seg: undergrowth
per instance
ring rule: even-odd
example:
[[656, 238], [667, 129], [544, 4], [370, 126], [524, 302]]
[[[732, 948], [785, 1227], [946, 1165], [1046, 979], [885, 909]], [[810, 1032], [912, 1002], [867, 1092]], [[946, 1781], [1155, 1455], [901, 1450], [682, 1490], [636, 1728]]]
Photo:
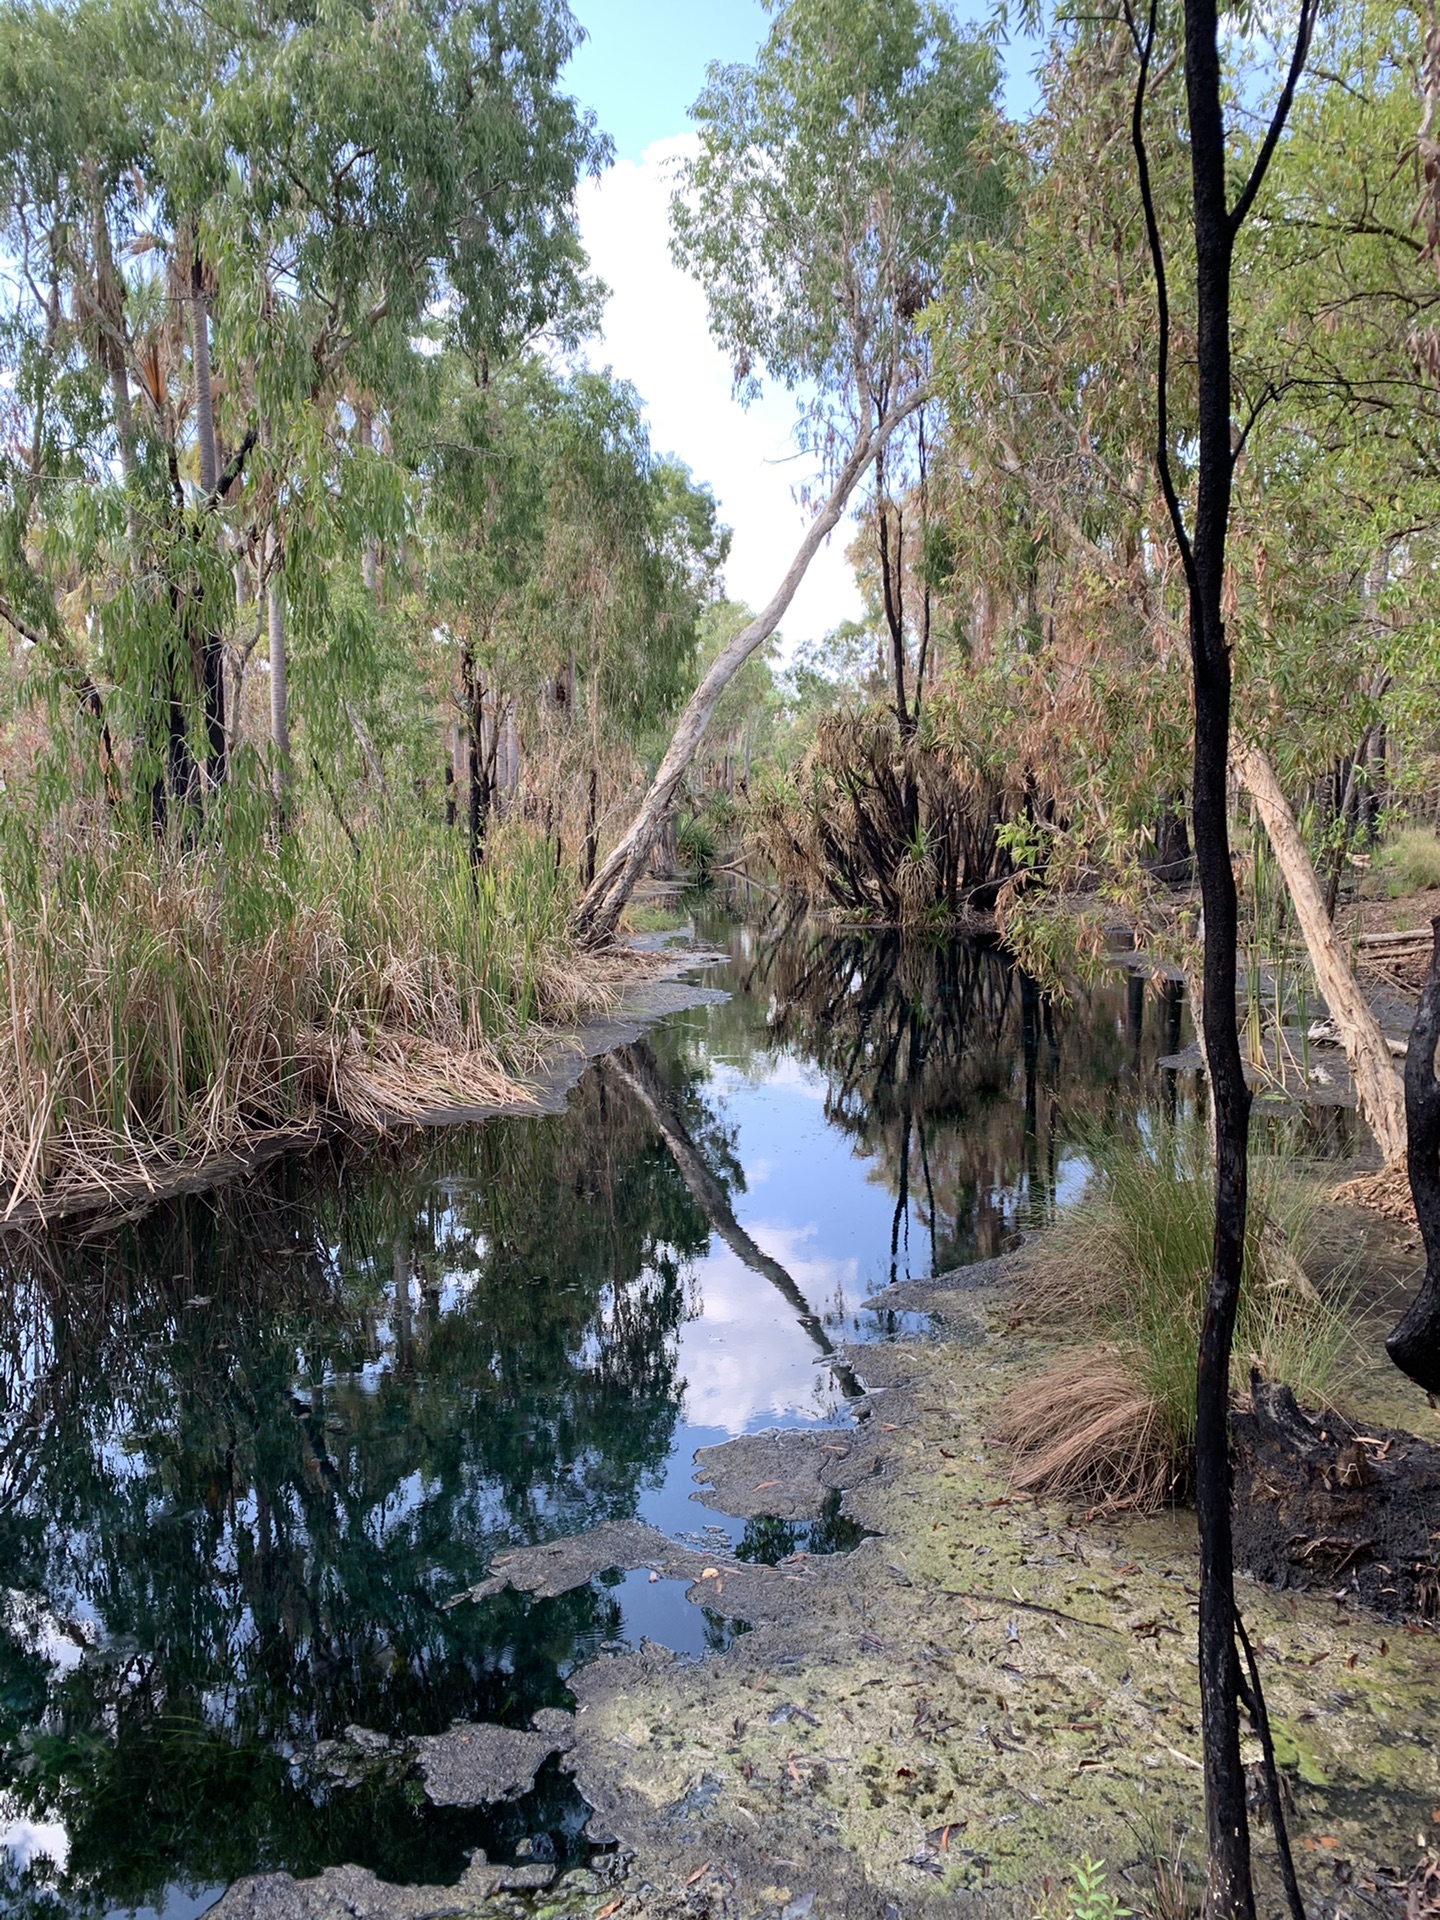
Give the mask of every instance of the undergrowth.
[[494, 833], [483, 868], [472, 875], [461, 836], [430, 825], [389, 821], [342, 833], [323, 820], [274, 848], [264, 831], [233, 822], [209, 844], [169, 845], [92, 819], [36, 840], [12, 831], [0, 840], [0, 1214], [79, 1189], [154, 1178], [273, 1131], [332, 1117], [365, 1127], [412, 1116], [438, 1104], [514, 1098], [538, 1020], [571, 1018], [603, 996], [572, 963], [566, 929], [569, 892], [544, 840], [516, 825]]
[[1430, 828], [1411, 827], [1404, 830], [1382, 848], [1373, 864], [1383, 877], [1389, 897], [1400, 898], [1414, 893], [1440, 888], [1440, 837]]
[[[1184, 1124], [1092, 1142], [1092, 1176], [1083, 1200], [1042, 1239], [1022, 1278], [1018, 1320], [1064, 1333], [1070, 1345], [1038, 1376], [1013, 1390], [1001, 1407], [994, 1438], [1015, 1450], [1017, 1484], [1036, 1491], [1083, 1493], [1092, 1500], [1152, 1508], [1184, 1488], [1194, 1439], [1196, 1349], [1211, 1255], [1213, 1200], [1208, 1144], [1200, 1128]], [[1323, 1299], [1306, 1273], [1320, 1251], [1318, 1199], [1285, 1152], [1272, 1149], [1252, 1152], [1243, 1291], [1234, 1340], [1234, 1384], [1242, 1386], [1253, 1368], [1292, 1387], [1302, 1404], [1330, 1404], [1343, 1390], [1352, 1348], [1341, 1287], [1331, 1280]]]

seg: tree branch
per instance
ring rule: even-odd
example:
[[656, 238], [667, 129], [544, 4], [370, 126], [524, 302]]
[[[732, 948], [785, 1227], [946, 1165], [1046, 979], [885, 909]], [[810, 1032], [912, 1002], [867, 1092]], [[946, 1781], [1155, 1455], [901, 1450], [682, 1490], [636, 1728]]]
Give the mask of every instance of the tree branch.
[[215, 511], [223, 502], [240, 477], [250, 453], [258, 442], [258, 430], [252, 426], [247, 431], [238, 449], [217, 480], [215, 486], [205, 499], [202, 510], [207, 513]]
[[1157, 291], [1157, 465], [1161, 486], [1190, 591], [1197, 586], [1193, 551], [1173, 478], [1168, 441], [1168, 371], [1170, 347], [1170, 319], [1167, 278], [1144, 133], [1144, 114], [1147, 86], [1154, 45], [1158, 0], [1150, 0], [1146, 29], [1142, 37], [1137, 27], [1130, 0], [1124, 0], [1124, 15], [1137, 51], [1139, 69], [1133, 102], [1131, 134], [1137, 165], [1147, 237]]
[[1294, 96], [1307, 56], [1315, 19], [1317, 0], [1302, 0], [1295, 43], [1285, 83], [1250, 175], [1229, 217], [1231, 237], [1239, 232], [1262, 185], [1292, 107]]

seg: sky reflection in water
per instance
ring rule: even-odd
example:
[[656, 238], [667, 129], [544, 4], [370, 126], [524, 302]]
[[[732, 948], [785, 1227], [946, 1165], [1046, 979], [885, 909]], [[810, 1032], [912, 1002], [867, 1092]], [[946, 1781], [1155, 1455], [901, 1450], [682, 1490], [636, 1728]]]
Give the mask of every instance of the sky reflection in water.
[[586, 1076], [564, 1116], [423, 1135], [369, 1151], [276, 1162], [242, 1186], [158, 1209], [139, 1223], [0, 1246], [0, 1835], [0, 1905], [47, 1920], [147, 1908], [187, 1920], [240, 1873], [359, 1860], [392, 1879], [454, 1881], [475, 1844], [503, 1858], [525, 1839], [578, 1858], [584, 1809], [558, 1771], [500, 1814], [428, 1810], [404, 1755], [341, 1782], [328, 1748], [352, 1724], [395, 1736], [438, 1731], [459, 1716], [525, 1724], [539, 1706], [567, 1704], [566, 1676], [602, 1647], [650, 1634], [695, 1657], [729, 1631], [642, 1574], [533, 1604], [517, 1596], [446, 1609], [505, 1549], [637, 1514], [672, 1534], [718, 1528], [745, 1552], [770, 1552], [775, 1531], [747, 1530], [692, 1502], [694, 1449], [761, 1426], [842, 1421], [855, 1382], [833, 1348], [894, 1335], [896, 1323], [865, 1305], [880, 1286], [994, 1254], [1084, 1181], [1080, 1133], [1127, 1103], [1165, 1098], [1153, 1062], [1181, 1041], [1179, 1005], [1119, 985], [1054, 1009], [999, 955], [957, 943], [933, 948], [719, 927], [731, 959], [705, 976], [731, 999], [676, 1017]]

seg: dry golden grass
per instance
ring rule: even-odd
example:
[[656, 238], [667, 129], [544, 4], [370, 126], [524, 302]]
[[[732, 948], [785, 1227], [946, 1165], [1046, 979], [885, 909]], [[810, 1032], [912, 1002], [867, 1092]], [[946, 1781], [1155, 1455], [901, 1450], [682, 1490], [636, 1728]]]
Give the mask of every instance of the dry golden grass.
[[548, 854], [517, 833], [497, 843], [492, 864], [474, 883], [451, 835], [376, 836], [357, 858], [260, 863], [236, 880], [219, 858], [106, 842], [49, 859], [0, 894], [0, 1217], [89, 1193], [160, 1184], [174, 1173], [277, 1134], [339, 1122], [363, 1130], [404, 1122], [442, 1105], [487, 1106], [530, 1101], [524, 1082], [543, 1030], [608, 1006], [613, 982], [575, 962], [565, 930], [568, 895]]
[[1103, 1506], [1154, 1510], [1173, 1494], [1180, 1473], [1155, 1400], [1138, 1385], [1133, 1367], [1117, 1347], [1101, 1344], [1065, 1357], [1013, 1390], [1003, 1403], [991, 1437], [1016, 1453], [1013, 1482], [1018, 1489], [1044, 1494], [1077, 1494]]

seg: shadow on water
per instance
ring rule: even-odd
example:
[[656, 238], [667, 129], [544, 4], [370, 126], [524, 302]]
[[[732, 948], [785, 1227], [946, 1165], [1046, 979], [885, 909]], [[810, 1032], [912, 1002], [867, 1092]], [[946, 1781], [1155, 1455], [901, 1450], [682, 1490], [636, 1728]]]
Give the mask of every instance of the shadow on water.
[[[1077, 1132], [1136, 1096], [1163, 1101], [1154, 1061], [1180, 1044], [1180, 1005], [1117, 986], [1056, 1008], [995, 950], [722, 926], [705, 930], [731, 957], [707, 977], [733, 997], [668, 1021], [585, 1076], [563, 1116], [439, 1132], [274, 1162], [243, 1184], [171, 1202], [130, 1223], [0, 1240], [0, 1904], [39, 1916], [95, 1915], [148, 1904], [182, 1917], [242, 1873], [357, 1861], [396, 1881], [454, 1882], [470, 1848], [582, 1858], [584, 1804], [553, 1762], [525, 1800], [476, 1811], [431, 1808], [403, 1748], [337, 1775], [323, 1757], [350, 1727], [415, 1737], [470, 1717], [523, 1727], [540, 1707], [569, 1705], [568, 1677], [582, 1661], [650, 1636], [693, 1658], [723, 1647], [737, 1628], [644, 1575], [608, 1578], [543, 1602], [506, 1592], [480, 1605], [446, 1608], [503, 1551], [637, 1514], [679, 1533], [702, 1511], [689, 1504], [693, 1448], [757, 1426], [845, 1420], [864, 1362], [838, 1349], [894, 1330], [864, 1303], [888, 1279], [983, 1258], [1050, 1214], [1084, 1179]], [[710, 1529], [749, 1559], [848, 1549], [859, 1535], [835, 1504], [813, 1523], [758, 1519]]]

